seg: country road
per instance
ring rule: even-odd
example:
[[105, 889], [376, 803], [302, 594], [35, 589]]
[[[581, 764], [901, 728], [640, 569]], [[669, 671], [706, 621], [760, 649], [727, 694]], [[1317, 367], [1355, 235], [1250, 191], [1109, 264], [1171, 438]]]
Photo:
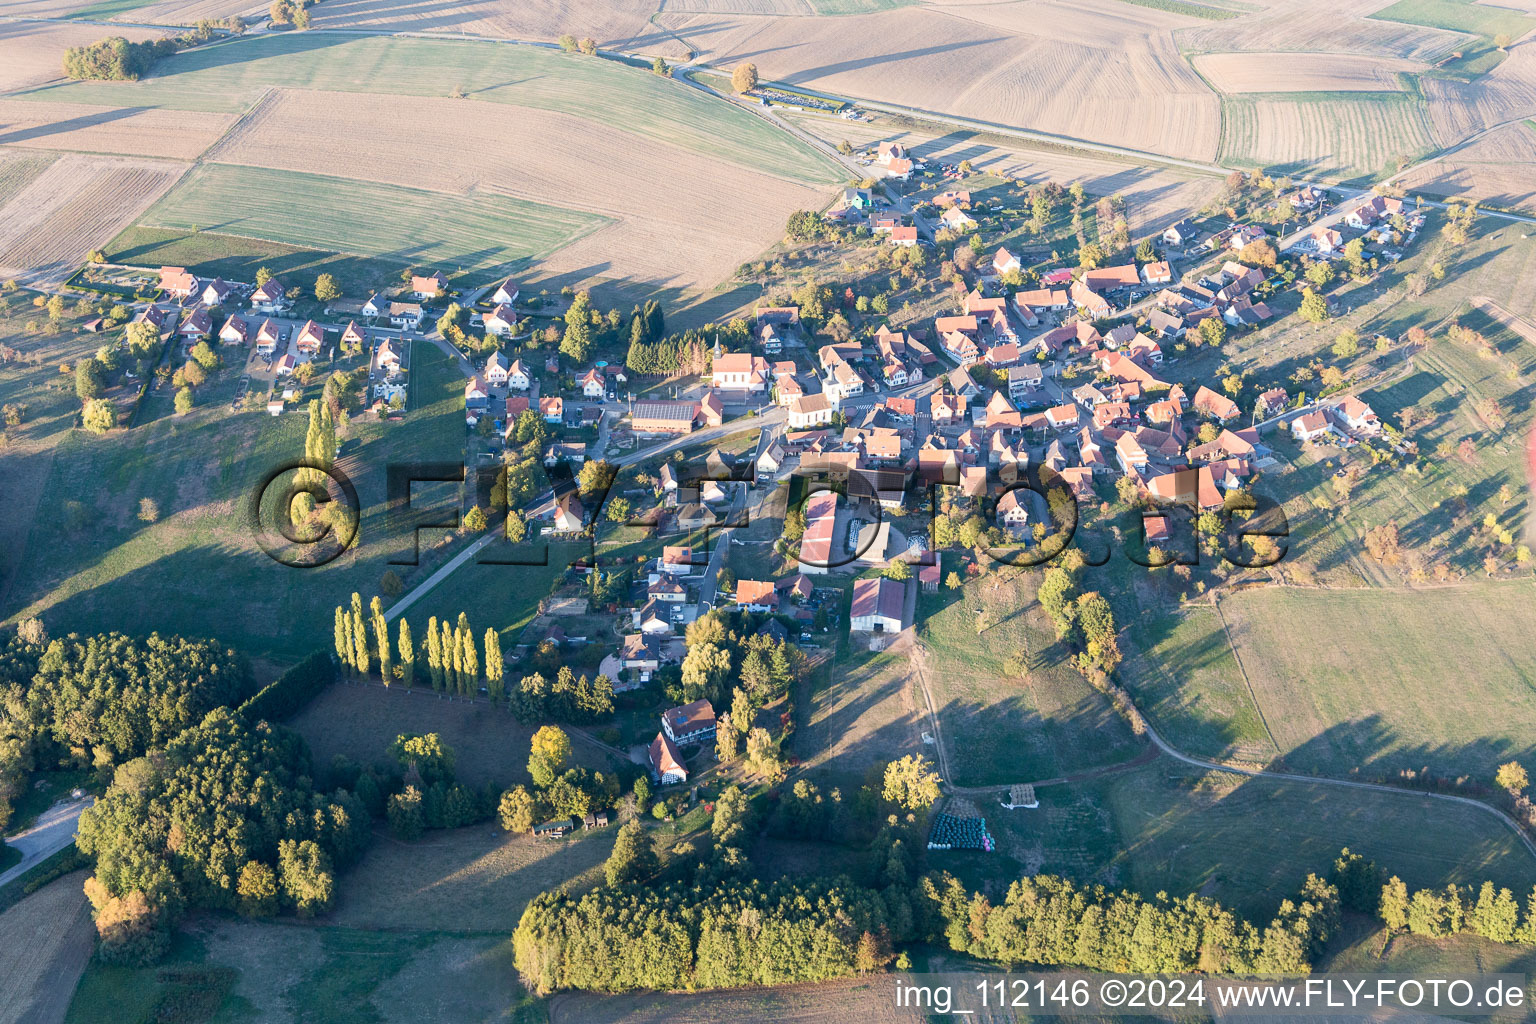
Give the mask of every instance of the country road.
[[22, 861], [0, 875], [0, 886], [23, 874], [44, 860], [68, 846], [74, 839], [79, 815], [94, 802], [94, 796], [58, 802], [44, 812], [29, 829], [6, 839], [6, 844], [22, 852]]

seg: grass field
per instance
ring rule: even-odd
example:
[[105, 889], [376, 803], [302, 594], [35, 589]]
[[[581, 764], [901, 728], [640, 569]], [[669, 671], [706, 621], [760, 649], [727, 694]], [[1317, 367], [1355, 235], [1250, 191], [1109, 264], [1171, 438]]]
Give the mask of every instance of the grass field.
[[1176, 14], [1208, 20], [1218, 21], [1240, 17], [1242, 12], [1205, 4], [1188, 2], [1184, 0], [1123, 0], [1123, 2]]
[[108, 20], [115, 16], [147, 6], [156, 0], [101, 0], [103, 1], [72, 11], [67, 17], [73, 19]]
[[1464, 0], [1400, 0], [1369, 15], [1375, 19], [1468, 33], [1479, 37], [1477, 44], [1462, 49], [1463, 57], [1449, 66], [1450, 72], [1461, 75], [1476, 75], [1488, 71], [1505, 57], [1492, 43], [1496, 35], [1507, 34], [1513, 40], [1518, 40], [1536, 26], [1536, 19], [1510, 8]]
[[1536, 881], [1536, 865], [1506, 828], [1485, 812], [1418, 795], [1344, 791], [1317, 784], [1255, 779], [1198, 771], [1161, 758], [1150, 765], [1077, 786], [1052, 786], [1039, 789], [1040, 809], [1011, 812], [980, 805], [999, 846], [996, 854], [970, 853], [929, 854], [930, 868], [949, 867], [969, 883], [999, 894], [1022, 872], [1043, 871], [1130, 888], [1145, 894], [1201, 892], [1251, 915], [1268, 918], [1281, 900], [1293, 894], [1309, 871], [1324, 872], [1344, 845], [1373, 858], [1414, 887], [1491, 880], [1523, 893]]
[[[1033, 598], [1038, 575], [1004, 572], [1005, 583], [993, 575], [958, 592], [943, 590], [937, 595], [921, 595], [918, 605], [919, 635], [926, 652], [925, 673], [937, 707], [955, 784], [966, 786], [1004, 784], [1056, 777], [1136, 757], [1142, 746], [1109, 702], [1064, 662], [1062, 652]], [[979, 639], [976, 630], [977, 612], [986, 609], [993, 622]], [[1019, 659], [1026, 668], [1021, 676], [1010, 659]]]
[[514, 270], [608, 223], [606, 218], [501, 196], [473, 194], [465, 197], [397, 186], [281, 170], [216, 164], [199, 165], [140, 219], [152, 227], [245, 236], [291, 245], [384, 259], [406, 265], [433, 265], [466, 270]]
[[[57, 513], [34, 517], [25, 555], [2, 613], [7, 616], [40, 615], [54, 633], [98, 630], [104, 622], [127, 633], [168, 632], [214, 636], [253, 655], [292, 659], [332, 642], [332, 609], [355, 590], [370, 596], [379, 591], [381, 576], [409, 552], [411, 534], [390, 527], [385, 512], [386, 464], [462, 460], [462, 377], [437, 349], [422, 344], [413, 351], [411, 408], [403, 424], [353, 420], [341, 445], [339, 463], [356, 484], [363, 511], [356, 545], [342, 557], [319, 569], [296, 569], [273, 560], [257, 545], [246, 509], [266, 473], [301, 454], [308, 416], [296, 410], [274, 420], [262, 410], [230, 411], [235, 374], [228, 371], [200, 397], [201, 407], [186, 417], [158, 416], [137, 427], [100, 438], [73, 431], [60, 442], [38, 507]], [[142, 496], [157, 500], [162, 518], [150, 525], [135, 516]], [[410, 578], [410, 567], [393, 566], [403, 576]]]
[[[482, 42], [294, 33], [242, 40], [184, 51], [158, 64], [154, 75], [135, 83], [67, 83], [22, 94], [27, 98], [112, 105], [232, 112], [244, 112], [268, 87], [446, 97], [458, 87], [475, 99], [563, 112], [753, 168], [770, 167], [783, 177], [818, 185], [839, 182], [844, 176], [824, 157], [749, 113], [698, 91], [615, 61], [584, 58], [535, 47]], [[386, 147], [401, 144], [382, 136], [375, 157], [384, 160]]]
[[1423, 101], [1415, 96], [1394, 92], [1352, 93], [1257, 93], [1222, 97], [1222, 163], [1261, 166], [1273, 173], [1318, 175], [1345, 180], [1373, 177], [1389, 172], [1436, 147]]

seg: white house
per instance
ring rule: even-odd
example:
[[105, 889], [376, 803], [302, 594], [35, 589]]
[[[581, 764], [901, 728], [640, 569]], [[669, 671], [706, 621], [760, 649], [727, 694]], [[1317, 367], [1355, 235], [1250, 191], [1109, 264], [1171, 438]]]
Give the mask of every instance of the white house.
[[604, 393], [604, 378], [602, 372], [594, 366], [580, 378], [579, 382], [583, 395], [590, 398], [601, 398]]
[[245, 319], [231, 315], [220, 330], [219, 337], [224, 344], [247, 344], [249, 339], [249, 324]]
[[508, 377], [508, 369], [506, 357], [499, 350], [492, 353], [485, 363], [484, 370], [484, 378], [491, 386], [506, 386]]
[[663, 785], [681, 784], [687, 781], [688, 775], [681, 753], [674, 742], [660, 731], [648, 749], [648, 758], [653, 778]]
[[252, 309], [259, 312], [274, 313], [281, 311], [285, 306], [284, 300], [285, 290], [283, 286], [275, 277], [257, 287], [252, 293], [250, 303]]
[[518, 286], [510, 277], [499, 286], [492, 295], [490, 301], [499, 304], [504, 304], [510, 306], [515, 305], [519, 294]]
[[769, 373], [769, 364], [765, 358], [747, 353], [730, 353], [714, 357], [712, 364], [712, 384], [715, 389], [744, 389], [755, 392], [766, 390]]
[[525, 365], [520, 359], [513, 362], [507, 370], [505, 384], [510, 388], [518, 390], [528, 390], [531, 386], [531, 377]]
[[488, 333], [501, 337], [510, 335], [517, 320], [517, 315], [509, 305], [497, 305], [495, 309], [483, 318], [483, 326]]

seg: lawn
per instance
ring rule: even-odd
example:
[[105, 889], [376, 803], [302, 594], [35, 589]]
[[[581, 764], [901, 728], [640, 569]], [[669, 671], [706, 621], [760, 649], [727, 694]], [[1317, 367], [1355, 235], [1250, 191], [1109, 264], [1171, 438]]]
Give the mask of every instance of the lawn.
[[564, 112], [756, 169], [769, 168], [783, 176], [813, 184], [842, 182], [845, 175], [828, 159], [745, 110], [696, 90], [616, 61], [565, 54], [540, 47], [492, 42], [293, 33], [243, 39], [184, 51], [159, 63], [152, 75], [136, 83], [77, 82], [46, 87], [21, 94], [25, 99], [226, 112], [244, 112], [268, 87], [445, 97], [458, 88], [476, 99]]
[[439, 265], [456, 271], [493, 269], [509, 273], [609, 223], [607, 218], [495, 195], [453, 196], [438, 192], [291, 171], [218, 164], [199, 165], [141, 217], [145, 226], [257, 238], [283, 244], [374, 257], [403, 265]]
[[[955, 784], [969, 786], [1026, 782], [1055, 777], [1135, 758], [1143, 746], [1105, 698], [1068, 665], [1033, 596], [1040, 574], [1004, 570], [955, 592], [944, 588], [936, 595], [921, 595], [918, 607], [919, 637], [926, 652], [926, 675], [938, 712]], [[985, 609], [992, 621], [980, 638], [976, 631], [977, 613]]]
[[1446, 71], [1459, 76], [1475, 76], [1486, 72], [1503, 60], [1506, 55], [1494, 46], [1494, 37], [1506, 33], [1512, 41], [1517, 40], [1536, 26], [1536, 19], [1509, 8], [1465, 0], [1400, 0], [1371, 14], [1370, 18], [1468, 33], [1480, 37], [1474, 46], [1462, 48], [1463, 56], [1447, 67]]
[[[332, 609], [355, 590], [371, 598], [387, 570], [411, 579], [412, 567], [391, 564], [409, 557], [412, 537], [385, 516], [387, 465], [463, 460], [462, 378], [437, 348], [422, 344], [414, 349], [411, 407], [404, 422], [350, 421], [337, 465], [354, 481], [363, 510], [353, 550], [321, 568], [304, 569], [282, 564], [265, 554], [256, 540], [248, 505], [269, 472], [301, 454], [308, 417], [300, 408], [273, 419], [262, 409], [234, 413], [227, 404], [236, 370], [223, 370], [212, 397], [187, 417], [156, 416], [144, 425], [99, 437], [72, 430], [59, 444], [38, 506], [50, 513], [34, 517], [24, 559], [1, 613], [11, 619], [39, 614], [53, 633], [94, 631], [107, 622], [127, 633], [164, 632], [214, 636], [253, 655], [289, 660], [332, 642]], [[137, 517], [141, 497], [157, 501], [161, 518], [148, 524]]]
[[929, 868], [950, 868], [973, 886], [986, 886], [999, 896], [1020, 873], [1040, 871], [1130, 888], [1144, 894], [1201, 892], [1252, 916], [1269, 918], [1281, 899], [1292, 896], [1308, 872], [1325, 872], [1343, 845], [1371, 857], [1412, 886], [1479, 883], [1486, 878], [1525, 893], [1536, 879], [1536, 865], [1506, 828], [1485, 812], [1420, 795], [1347, 791], [1319, 784], [1256, 779], [1192, 769], [1162, 758], [1152, 764], [1082, 785], [1040, 788], [1040, 809], [1012, 812], [977, 801], [998, 844], [997, 853], [929, 854]]

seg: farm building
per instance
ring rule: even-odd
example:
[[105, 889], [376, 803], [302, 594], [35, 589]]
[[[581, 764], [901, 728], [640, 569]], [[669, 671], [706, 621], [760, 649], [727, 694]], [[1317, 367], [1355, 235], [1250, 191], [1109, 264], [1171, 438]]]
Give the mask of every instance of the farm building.
[[857, 632], [876, 632], [893, 633], [902, 631], [906, 590], [904, 582], [881, 578], [855, 580], [850, 609], [850, 630]]
[[662, 732], [659, 732], [648, 748], [648, 758], [653, 779], [664, 785], [677, 784], [687, 781], [688, 773], [681, 753], [676, 744]]
[[698, 404], [691, 402], [637, 402], [633, 407], [631, 430], [637, 435], [648, 436], [690, 433], [698, 413]]

